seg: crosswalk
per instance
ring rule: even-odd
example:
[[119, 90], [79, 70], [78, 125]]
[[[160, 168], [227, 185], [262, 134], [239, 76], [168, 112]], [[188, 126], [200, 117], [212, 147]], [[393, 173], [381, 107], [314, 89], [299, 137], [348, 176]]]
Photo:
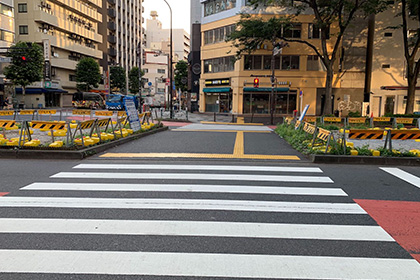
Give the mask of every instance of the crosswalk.
[[153, 277], [149, 279], [165, 279], [173, 277], [177, 279], [238, 279], [242, 278], [265, 279], [420, 279], [420, 264], [398, 245], [393, 238], [373, 221], [361, 207], [357, 204], [318, 167], [267, 166], [156, 164], [87, 164], [75, 165], [70, 172], [59, 172], [42, 182], [35, 182], [22, 187], [18, 192], [0, 198], [0, 280], [4, 274], [11, 279], [20, 275], [31, 275], [29, 279], [46, 279], [46, 275], [55, 275], [57, 279], [65, 275], [90, 275], [128, 277]]

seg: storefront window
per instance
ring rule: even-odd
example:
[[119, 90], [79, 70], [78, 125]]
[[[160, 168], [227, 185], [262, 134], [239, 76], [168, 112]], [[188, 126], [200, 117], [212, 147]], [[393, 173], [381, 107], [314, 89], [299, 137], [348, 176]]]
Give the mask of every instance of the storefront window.
[[[270, 100], [271, 92], [264, 93], [258, 92], [252, 93], [244, 93], [243, 98], [243, 114], [271, 114], [270, 105]], [[296, 108], [296, 91], [291, 91], [288, 93], [275, 93], [274, 105], [275, 109], [275, 114], [282, 115], [291, 115]]]

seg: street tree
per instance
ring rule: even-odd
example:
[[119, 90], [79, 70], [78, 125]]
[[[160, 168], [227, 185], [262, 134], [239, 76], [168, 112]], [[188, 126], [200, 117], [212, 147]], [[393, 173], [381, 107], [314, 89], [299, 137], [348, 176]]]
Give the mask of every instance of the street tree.
[[126, 73], [124, 68], [120, 66], [114, 66], [110, 67], [110, 86], [113, 91], [116, 91], [125, 92], [126, 88]]
[[[281, 39], [287, 42], [294, 42], [304, 44], [313, 50], [322, 62], [326, 69], [325, 94], [325, 107], [324, 114], [332, 114], [332, 92], [334, 75], [337, 61], [339, 57], [339, 51], [341, 47], [344, 34], [346, 30], [354, 21], [356, 14], [361, 14], [368, 15], [377, 13], [385, 9], [390, 1], [384, 0], [303, 0], [298, 1], [282, 0], [250, 0], [249, 2], [256, 7], [265, 7], [269, 5], [281, 7], [290, 11], [290, 14], [285, 16], [291, 23], [296, 16], [308, 11], [312, 13], [314, 17], [313, 22], [313, 30], [320, 30], [320, 45], [313, 44], [312, 42], [304, 39], [295, 38], [291, 38], [282, 34]], [[333, 49], [329, 51], [328, 45]], [[330, 31], [337, 30], [330, 34]]]
[[[420, 5], [419, 0], [401, 0], [401, 11], [400, 15], [402, 19], [401, 29], [402, 28], [404, 56], [406, 61], [406, 73], [408, 85], [407, 94], [407, 102], [405, 112], [405, 114], [412, 114], [414, 111], [416, 87], [420, 69], [420, 59], [418, 55], [420, 44]], [[410, 26], [415, 22], [416, 28], [413, 30]]]
[[41, 47], [38, 44], [26, 42], [18, 42], [8, 50], [7, 57], [11, 57], [11, 64], [4, 69], [4, 73], [5, 77], [11, 81], [14, 86], [22, 86], [22, 94], [25, 95], [26, 87], [34, 82], [41, 81], [43, 76], [43, 55]]
[[141, 84], [140, 82], [140, 78], [142, 80], [141, 76], [142, 77], [144, 76], [144, 72], [142, 71], [140, 71], [141, 75], [139, 78], [139, 69], [138, 67], [134, 67], [129, 71], [128, 78], [128, 84], [130, 93], [135, 94], [139, 93], [140, 88], [143, 87], [143, 80]]
[[175, 87], [177, 90], [181, 90], [181, 92], [185, 92], [186, 91], [188, 87], [187, 83], [188, 75], [188, 65], [186, 61], [182, 60], [175, 65], [175, 78], [174, 76], [175, 83]]
[[77, 89], [81, 91], [89, 91], [90, 89], [98, 87], [100, 81], [102, 77], [100, 72], [100, 68], [98, 62], [94, 59], [90, 57], [84, 57], [77, 63], [76, 68], [76, 75]]

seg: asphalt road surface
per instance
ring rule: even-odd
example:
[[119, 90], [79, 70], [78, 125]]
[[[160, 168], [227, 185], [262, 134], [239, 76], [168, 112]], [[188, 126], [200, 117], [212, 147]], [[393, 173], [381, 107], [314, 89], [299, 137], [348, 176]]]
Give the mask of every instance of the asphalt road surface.
[[196, 125], [182, 127], [140, 139], [82, 161], [26, 160], [1, 160], [0, 217], [0, 279], [420, 279], [420, 170], [414, 167], [345, 165], [314, 165], [265, 127], [208, 126]]

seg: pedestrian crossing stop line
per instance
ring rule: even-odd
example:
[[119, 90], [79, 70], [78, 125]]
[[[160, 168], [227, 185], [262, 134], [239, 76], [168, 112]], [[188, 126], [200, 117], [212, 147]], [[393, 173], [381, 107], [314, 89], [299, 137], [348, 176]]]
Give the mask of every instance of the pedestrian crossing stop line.
[[75, 169], [127, 169], [150, 170], [195, 170], [218, 171], [216, 170], [225, 171], [253, 171], [276, 172], [297, 172], [320, 173], [324, 173], [321, 169], [317, 167], [296, 167], [274, 166], [244, 166], [222, 165], [185, 165], [179, 164], [175, 165], [157, 164], [159, 165], [147, 164], [80, 164], [73, 167]]
[[0, 197], [0, 207], [19, 207], [50, 208], [77, 208], [110, 209], [160, 209], [183, 210], [210, 210], [233, 211], [277, 212], [304, 213], [352, 214], [367, 214], [360, 206], [355, 203], [330, 203], [308, 202], [263, 201], [237, 200], [190, 199], [153, 199], [133, 198], [129, 199], [115, 198], [92, 198], [70, 197], [15, 197], [8, 196], [4, 197]]
[[282, 224], [231, 222], [196, 221], [134, 220], [118, 220], [78, 219], [30, 219], [26, 218], [18, 219], [2, 218], [0, 221], [0, 233], [31, 233], [54, 234], [87, 234], [110, 235], [137, 235], [196, 236], [219, 237], [252, 238], [271, 238], [331, 240], [396, 242], [395, 240], [384, 231], [381, 227], [377, 226], [335, 225], [301, 224]]
[[263, 279], [268, 278], [301, 279], [380, 279], [384, 280], [407, 279], [420, 279], [420, 265], [413, 259], [372, 258], [340, 257], [306, 256], [270, 255], [195, 253], [149, 252], [96, 251], [36, 250], [0, 250], [0, 273], [54, 273], [67, 274], [134, 275], [200, 277], [227, 277]]
[[254, 186], [232, 185], [202, 185], [180, 184], [108, 184], [86, 183], [33, 183], [25, 187], [21, 188], [21, 190], [42, 190], [65, 191], [100, 191], [131, 192], [194, 192], [217, 193], [231, 193], [254, 194], [266, 194], [289, 195], [301, 195], [324, 196], [348, 196], [342, 189], [336, 188], [317, 188], [295, 187], [282, 187], [278, 186], [274, 187], [266, 186]]
[[274, 160], [300, 160], [299, 156], [289, 155], [272, 155], [250, 154], [243, 154], [239, 155], [235, 154], [229, 154], [195, 153], [108, 153], [98, 156], [101, 158], [201, 158], [224, 159], [251, 159]]
[[52, 178], [62, 178], [107, 179], [161, 179], [184, 180], [209, 180], [213, 181], [216, 180], [239, 181], [262, 181], [285, 182], [295, 182], [318, 183], [334, 183], [331, 178], [323, 176], [298, 176], [276, 175], [264, 175], [232, 174], [212, 174], [190, 173], [97, 173], [93, 172], [89, 173], [81, 172], [60, 172], [49, 177]]

